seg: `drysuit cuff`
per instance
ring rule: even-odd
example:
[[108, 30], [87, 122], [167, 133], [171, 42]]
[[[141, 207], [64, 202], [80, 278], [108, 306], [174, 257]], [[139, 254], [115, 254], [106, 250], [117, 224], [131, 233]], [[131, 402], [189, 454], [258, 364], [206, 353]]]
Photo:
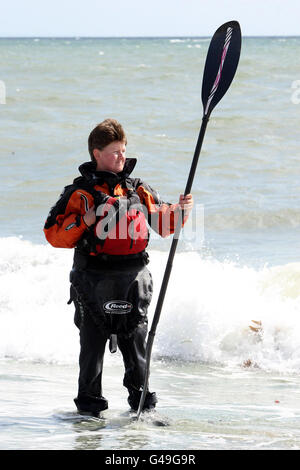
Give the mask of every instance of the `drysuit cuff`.
[[79, 226], [82, 225], [86, 230], [90, 230], [90, 226], [87, 225], [84, 219], [84, 216], [81, 216], [80, 218], [80, 222]]

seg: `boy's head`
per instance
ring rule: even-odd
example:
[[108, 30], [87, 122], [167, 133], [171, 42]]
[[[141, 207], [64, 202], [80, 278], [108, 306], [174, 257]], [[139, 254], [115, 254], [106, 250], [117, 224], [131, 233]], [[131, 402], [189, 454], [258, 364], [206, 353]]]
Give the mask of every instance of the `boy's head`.
[[110, 119], [106, 119], [95, 127], [90, 134], [88, 140], [88, 148], [92, 161], [96, 161], [94, 153], [95, 148], [102, 151], [105, 147], [113, 142], [123, 142], [127, 144], [126, 136], [122, 126], [117, 120], [108, 118]]
[[125, 133], [120, 123], [113, 119], [107, 119], [96, 126], [90, 134], [88, 141], [88, 145], [89, 151], [92, 161], [96, 163], [96, 167], [98, 171], [107, 171], [115, 173], [119, 173], [123, 170], [126, 158], [126, 147], [127, 141]]

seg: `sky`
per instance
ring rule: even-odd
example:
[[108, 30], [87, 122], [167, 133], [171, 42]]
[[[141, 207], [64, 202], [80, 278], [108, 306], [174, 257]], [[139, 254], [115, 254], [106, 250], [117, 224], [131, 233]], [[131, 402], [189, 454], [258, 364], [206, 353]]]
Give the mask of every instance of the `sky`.
[[191, 36], [210, 36], [223, 23], [230, 20], [236, 20], [240, 22], [244, 36], [283, 36], [300, 35], [300, 0], [83, 0], [2, 0], [0, 9], [1, 17], [0, 37], [116, 37]]

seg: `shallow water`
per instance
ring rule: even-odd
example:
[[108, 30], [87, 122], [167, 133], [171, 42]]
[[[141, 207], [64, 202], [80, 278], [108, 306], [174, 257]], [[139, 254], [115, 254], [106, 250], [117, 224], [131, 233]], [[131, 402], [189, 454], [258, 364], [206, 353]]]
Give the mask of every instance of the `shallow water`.
[[11, 361], [1, 361], [1, 392], [2, 414], [0, 432], [2, 449], [45, 450], [73, 449], [78, 450], [136, 450], [163, 449], [167, 450], [242, 449], [299, 449], [300, 441], [299, 419], [300, 415], [299, 376], [293, 375], [284, 377], [255, 370], [230, 369], [218, 366], [187, 363], [168, 363], [154, 362], [152, 385], [159, 392], [159, 416], [168, 418], [170, 425], [166, 427], [156, 427], [151, 420], [133, 421], [128, 412], [126, 393], [122, 390], [119, 378], [122, 373], [120, 365], [114, 364], [113, 372], [109, 372], [105, 386], [110, 408], [104, 412], [101, 419], [83, 417], [77, 414], [70, 400], [75, 391], [76, 371], [75, 366], [65, 366], [18, 363]]

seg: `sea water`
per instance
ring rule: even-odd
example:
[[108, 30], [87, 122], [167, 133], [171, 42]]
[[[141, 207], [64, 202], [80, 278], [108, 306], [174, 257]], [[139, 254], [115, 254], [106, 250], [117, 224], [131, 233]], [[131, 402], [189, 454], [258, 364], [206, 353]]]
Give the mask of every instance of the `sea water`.
[[[300, 449], [300, 243], [299, 178], [300, 152], [299, 122], [300, 38], [244, 38], [239, 66], [230, 89], [214, 111], [209, 122], [193, 187], [195, 209], [181, 236], [153, 348], [150, 385], [159, 397], [158, 411], [170, 420], [170, 426], [157, 428], [149, 422], [132, 422], [128, 417], [127, 393], [122, 385], [123, 369], [121, 354], [106, 353], [103, 383], [109, 406], [102, 420], [84, 419], [76, 414], [73, 398], [77, 393], [79, 337], [73, 322], [73, 305], [67, 305], [69, 293], [69, 272], [72, 262], [72, 250], [54, 248], [46, 243], [42, 229], [50, 207], [56, 202], [63, 187], [78, 176], [78, 165], [88, 160], [87, 139], [90, 130], [103, 119], [113, 116], [123, 124], [128, 138], [127, 155], [139, 159], [133, 175], [141, 178], [158, 190], [165, 201], [175, 202], [184, 190], [202, 118], [201, 89], [202, 74], [209, 42], [207, 38], [120, 39], [0, 39], [2, 96], [0, 100], [1, 174], [0, 293], [1, 449]], [[150, 268], [154, 279], [154, 294], [148, 317], [151, 324], [171, 240], [152, 235], [149, 246]]]

